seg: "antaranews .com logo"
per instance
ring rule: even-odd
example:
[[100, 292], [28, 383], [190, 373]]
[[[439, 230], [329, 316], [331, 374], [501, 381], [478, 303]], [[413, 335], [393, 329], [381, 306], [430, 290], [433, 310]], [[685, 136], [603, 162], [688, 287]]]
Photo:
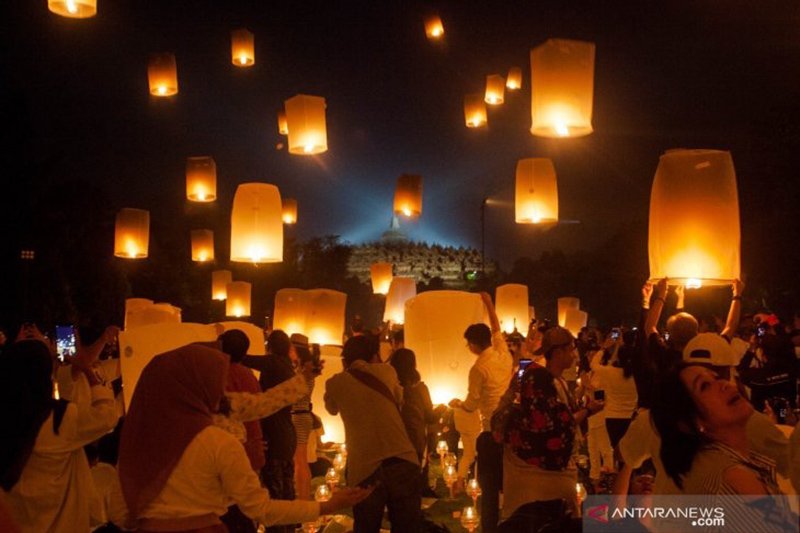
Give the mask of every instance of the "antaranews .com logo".
[[725, 516], [724, 509], [720, 507], [611, 507], [607, 504], [601, 504], [586, 509], [586, 517], [606, 525], [609, 521], [622, 520], [655, 521], [667, 520], [674, 521], [684, 521], [694, 527], [720, 527], [725, 525]]

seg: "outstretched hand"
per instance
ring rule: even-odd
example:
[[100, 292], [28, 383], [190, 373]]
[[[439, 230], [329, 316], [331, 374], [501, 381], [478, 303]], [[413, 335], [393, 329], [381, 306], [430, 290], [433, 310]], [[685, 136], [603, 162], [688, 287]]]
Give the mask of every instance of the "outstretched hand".
[[330, 500], [320, 503], [320, 514], [331, 514], [340, 509], [351, 507], [359, 503], [368, 497], [376, 487], [374, 486], [365, 487], [344, 488], [336, 490], [332, 493]]

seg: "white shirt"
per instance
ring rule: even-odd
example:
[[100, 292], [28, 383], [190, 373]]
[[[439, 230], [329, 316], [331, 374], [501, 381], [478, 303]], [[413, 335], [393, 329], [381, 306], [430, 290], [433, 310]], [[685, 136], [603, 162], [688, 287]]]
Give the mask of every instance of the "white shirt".
[[605, 398], [603, 411], [606, 419], [630, 419], [637, 406], [638, 398], [635, 381], [632, 375], [625, 379], [623, 369], [610, 364], [606, 365], [598, 364], [591, 367], [598, 378], [599, 384], [598, 388], [605, 391]]
[[128, 518], [128, 514], [117, 471], [113, 465], [107, 463], [99, 462], [91, 468], [96, 494], [96, 499], [92, 502], [91, 511], [91, 524], [93, 528], [98, 527], [110, 522], [120, 527], [126, 527]]
[[492, 335], [492, 346], [486, 349], [478, 356], [469, 373], [467, 398], [462, 402], [461, 408], [467, 411], [479, 410], [482, 420], [482, 431], [491, 431], [491, 417], [508, 387], [513, 368], [513, 359], [505, 342], [502, 332], [497, 332]]

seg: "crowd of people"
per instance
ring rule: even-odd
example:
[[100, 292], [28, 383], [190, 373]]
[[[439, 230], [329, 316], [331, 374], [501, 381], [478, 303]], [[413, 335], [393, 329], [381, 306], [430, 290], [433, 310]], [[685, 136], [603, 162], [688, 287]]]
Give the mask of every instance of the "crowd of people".
[[[316, 383], [323, 367], [318, 348], [301, 335], [272, 330], [266, 338], [266, 356], [250, 355], [250, 339], [240, 330], [228, 330], [212, 343], [193, 343], [154, 357], [142, 371], [129, 406], [121, 405], [119, 354], [113, 354], [118, 328], [78, 329], [76, 355], [61, 361], [36, 325], [26, 324], [0, 354], [0, 392], [5, 431], [0, 458], [3, 493], [0, 502], [0, 532], [150, 531], [223, 532], [288, 532], [341, 509], [352, 508], [354, 532], [378, 532], [387, 518], [393, 532], [425, 531], [421, 497], [432, 494], [430, 470], [438, 439], [461, 441], [454, 492], [464, 493], [469, 478], [476, 478], [481, 490], [479, 509], [481, 532], [581, 531], [582, 493], [608, 495], [617, 506], [642, 499], [699, 494], [710, 507], [725, 505], [725, 531], [798, 531], [796, 490], [800, 489], [800, 444], [796, 426], [800, 315], [783, 320], [771, 313], [742, 314], [743, 283], [735, 281], [726, 321], [699, 320], [684, 310], [684, 289], [665, 280], [643, 285], [641, 320], [635, 327], [583, 328], [577, 337], [565, 328], [534, 319], [525, 333], [503, 333], [489, 294], [480, 293], [490, 322], [470, 325], [462, 335], [474, 358], [463, 398], [453, 398], [447, 406], [434, 406], [412, 350], [404, 346], [402, 329], [381, 334], [391, 342], [391, 354], [381, 358], [381, 336], [366, 331], [357, 319], [342, 349], [342, 368], [323, 383]], [[317, 459], [321, 408], [343, 419], [346, 449], [346, 484], [324, 498], [313, 498], [312, 477], [327, 471]], [[677, 531], [674, 519], [647, 517], [603, 521], [607, 531]], [[324, 386], [324, 405], [311, 405], [311, 392]], [[675, 301], [675, 313], [662, 317], [667, 300]]]

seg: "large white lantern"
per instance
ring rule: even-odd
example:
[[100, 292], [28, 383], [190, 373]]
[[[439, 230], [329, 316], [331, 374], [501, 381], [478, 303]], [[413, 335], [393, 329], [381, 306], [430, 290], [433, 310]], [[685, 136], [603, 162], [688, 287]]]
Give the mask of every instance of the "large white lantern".
[[519, 160], [516, 170], [515, 207], [515, 218], [517, 223], [536, 224], [552, 224], [558, 222], [558, 191], [556, 175], [552, 160], [545, 158], [530, 158]]
[[245, 183], [238, 186], [235, 194], [231, 218], [231, 261], [236, 262], [266, 263], [281, 262], [283, 258], [283, 237], [282, 204], [278, 188], [274, 185], [262, 183]]
[[291, 154], [306, 155], [312, 155], [325, 152], [328, 148], [326, 122], [326, 103], [323, 97], [299, 94], [285, 101], [285, 109], [288, 132], [288, 149]]
[[384, 317], [384, 321], [389, 321], [395, 324], [403, 324], [405, 320], [405, 302], [416, 295], [416, 283], [414, 278], [408, 277], [394, 277], [391, 282], [386, 299]]
[[528, 286], [520, 284], [507, 284], [496, 287], [495, 302], [496, 311], [500, 324], [502, 330], [507, 333], [512, 333], [516, 330], [526, 336], [530, 319], [530, 308], [528, 304]]
[[381, 294], [385, 295], [388, 293], [391, 282], [393, 278], [393, 267], [392, 263], [379, 262], [377, 263], [373, 263], [370, 268], [372, 285], [374, 294]]
[[558, 325], [565, 328], [567, 313], [569, 309], [580, 310], [580, 299], [575, 297], [562, 297], [557, 300], [558, 320]]
[[146, 258], [148, 256], [149, 244], [149, 238], [150, 216], [149, 211], [140, 209], [130, 208], [123, 208], [117, 213], [115, 225], [115, 247], [114, 256], [132, 259]]
[[227, 285], [233, 281], [232, 276], [232, 272], [228, 270], [218, 270], [212, 272], [212, 299], [220, 301], [223, 301], [227, 299]]
[[307, 303], [306, 332], [310, 342], [322, 345], [342, 345], [345, 323], [345, 312], [347, 295], [341, 292], [327, 289], [311, 289], [306, 292]]
[[306, 291], [301, 289], [288, 288], [278, 290], [275, 296], [273, 319], [273, 329], [281, 330], [290, 335], [296, 333], [300, 333], [305, 334], [307, 330], [306, 323], [306, 319], [308, 311], [308, 301]]
[[564, 328], [568, 330], [576, 337], [578, 336], [582, 328], [586, 327], [588, 320], [588, 313], [579, 309], [570, 308], [566, 310]]
[[243, 281], [234, 281], [227, 284], [226, 316], [240, 318], [250, 316], [251, 312], [251, 284]]

